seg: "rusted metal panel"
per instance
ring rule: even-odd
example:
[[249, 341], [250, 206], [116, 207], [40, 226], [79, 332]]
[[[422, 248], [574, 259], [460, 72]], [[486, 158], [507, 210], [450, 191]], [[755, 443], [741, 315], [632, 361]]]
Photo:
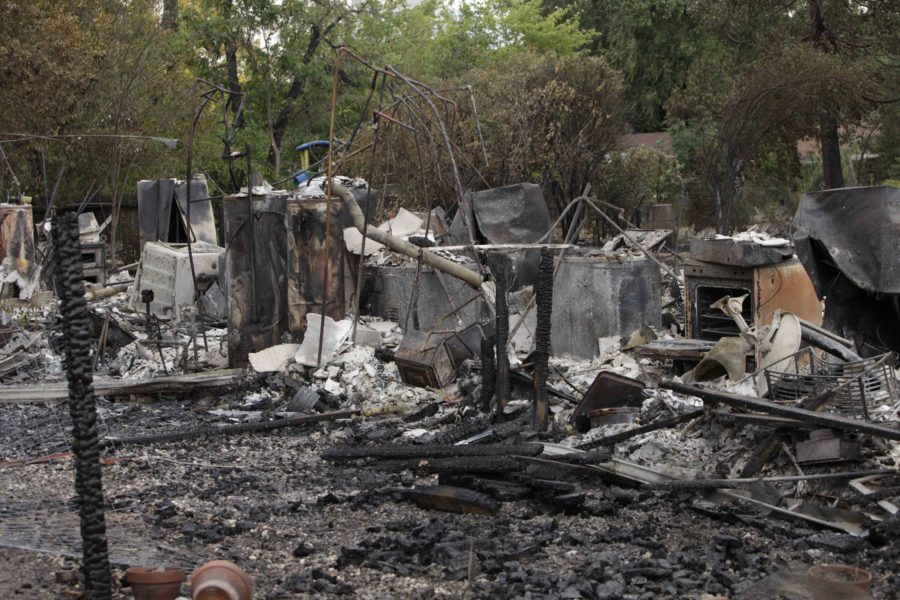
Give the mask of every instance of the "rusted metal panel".
[[757, 324], [771, 324], [775, 310], [780, 309], [819, 326], [822, 322], [822, 307], [810, 278], [799, 260], [792, 259], [778, 263], [757, 268], [754, 273], [754, 287], [756, 298]]
[[[608, 371], [601, 371], [595, 379], [572, 414], [571, 421], [578, 431], [588, 431], [593, 423], [593, 413], [599, 410], [622, 407], [639, 407], [643, 401], [645, 385], [641, 382], [632, 378]], [[598, 416], [598, 422], [602, 422], [605, 417], [609, 417], [608, 413], [600, 412]], [[605, 422], [631, 422], [630, 421], [607, 421]]]
[[731, 265], [743, 267], [752, 267], [776, 264], [793, 256], [793, 248], [789, 246], [777, 247], [765, 246], [749, 241], [738, 241], [730, 239], [709, 239], [696, 237], [691, 240], [690, 258], [725, 265]]
[[0, 291], [3, 297], [17, 297], [29, 298], [36, 287], [38, 280], [38, 266], [35, 261], [35, 252], [33, 228], [32, 206], [26, 205], [0, 204], [0, 271], [7, 274], [15, 272], [15, 283], [0, 284]]
[[346, 314], [345, 297], [345, 267], [344, 248], [340, 215], [344, 203], [333, 199], [331, 210], [331, 237], [326, 255], [326, 231], [327, 203], [325, 199], [291, 200], [287, 202], [287, 244], [288, 272], [286, 292], [289, 330], [295, 338], [301, 339], [307, 327], [306, 316], [309, 312], [322, 313], [322, 306], [325, 301], [325, 315], [337, 320], [342, 319]]
[[286, 218], [287, 195], [252, 196], [239, 195], [226, 198], [224, 202], [224, 231], [226, 243], [225, 262], [225, 286], [227, 301], [229, 364], [234, 368], [248, 365], [248, 354], [281, 343], [283, 335], [288, 332], [287, 302]]
[[481, 324], [476, 323], [465, 328], [460, 331], [449, 336], [445, 342], [448, 351], [454, 364], [458, 368], [466, 359], [474, 359], [480, 356], [482, 343], [486, 336], [484, 329]]

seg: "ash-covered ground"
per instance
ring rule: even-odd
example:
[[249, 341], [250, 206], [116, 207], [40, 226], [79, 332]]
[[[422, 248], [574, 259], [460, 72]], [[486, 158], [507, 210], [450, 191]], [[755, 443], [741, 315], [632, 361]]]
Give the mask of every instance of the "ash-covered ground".
[[[103, 470], [112, 556], [121, 577], [123, 561], [145, 560], [191, 568], [210, 559], [236, 561], [253, 579], [258, 600], [317, 597], [401, 598], [420, 597], [583, 598], [814, 598], [804, 576], [810, 564], [837, 563], [861, 566], [874, 574], [871, 598], [896, 598], [900, 528], [896, 520], [876, 526], [866, 539], [778, 519], [742, 505], [706, 503], [698, 492], [616, 487], [594, 477], [579, 481], [584, 501], [570, 506], [536, 494], [503, 502], [496, 516], [449, 513], [420, 508], [405, 499], [400, 489], [437, 483], [437, 477], [412, 470], [325, 462], [321, 453], [337, 445], [374, 445], [400, 442], [403, 432], [416, 428], [451, 431], [463, 417], [446, 410], [412, 425], [395, 416], [370, 416], [240, 435], [201, 435], [186, 441], [114, 447], [106, 453]], [[0, 471], [7, 507], [0, 507], [0, 531], [4, 540], [19, 539], [19, 548], [38, 548], [51, 553], [9, 548], [0, 549], [0, 597], [44, 599], [71, 597], [78, 585], [56, 581], [56, 572], [77, 567], [77, 558], [65, 558], [77, 536], [72, 460], [64, 456], [31, 464], [4, 464]], [[158, 432], [220, 422], [224, 417], [208, 413], [212, 409], [233, 409], [234, 399], [209, 397], [100, 404], [115, 434]], [[697, 439], [709, 439], [713, 424], [700, 422], [675, 441], [695, 453]], [[807, 485], [806, 495], [837, 499], [841, 484]], [[835, 598], [867, 597], [837, 584], [828, 591]], [[4, 418], [21, 415], [22, 407], [4, 407]], [[265, 416], [272, 406], [256, 406]], [[41, 426], [36, 412], [29, 422]], [[130, 597], [124, 589], [116, 597]]]

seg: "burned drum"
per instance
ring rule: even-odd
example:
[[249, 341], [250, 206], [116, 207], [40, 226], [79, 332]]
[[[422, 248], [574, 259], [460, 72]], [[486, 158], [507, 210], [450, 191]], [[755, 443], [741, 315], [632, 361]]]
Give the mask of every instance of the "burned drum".
[[603, 256], [564, 256], [554, 281], [551, 343], [553, 356], [569, 355], [590, 358], [598, 355], [598, 339], [602, 337], [627, 335], [647, 325], [661, 327], [661, 275], [657, 266], [647, 259], [609, 259]]
[[289, 328], [294, 338], [301, 339], [306, 329], [306, 315], [311, 312], [322, 314], [325, 305], [324, 314], [336, 320], [342, 319], [345, 314], [345, 273], [349, 272], [345, 267], [344, 247], [340, 217], [342, 202], [332, 199], [331, 204], [330, 241], [326, 245], [326, 231], [328, 211], [328, 202], [323, 198], [298, 200], [292, 199], [287, 202], [287, 244], [288, 266], [287, 295]]

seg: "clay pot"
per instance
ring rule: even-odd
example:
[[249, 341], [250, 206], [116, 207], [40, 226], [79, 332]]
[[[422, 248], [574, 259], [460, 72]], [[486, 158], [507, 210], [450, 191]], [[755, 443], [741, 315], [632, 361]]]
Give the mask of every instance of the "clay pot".
[[207, 563], [197, 568], [191, 577], [191, 592], [193, 600], [252, 600], [252, 583], [249, 577], [236, 565], [230, 561], [216, 560]]
[[809, 576], [820, 581], [827, 583], [847, 583], [855, 586], [862, 590], [867, 590], [871, 587], [872, 577], [868, 571], [855, 567], [847, 565], [835, 564], [814, 565], [808, 569]]
[[163, 570], [156, 570], [152, 568], [140, 567], [128, 568], [125, 574], [125, 581], [132, 590], [135, 600], [173, 600], [180, 595], [182, 584], [187, 578], [183, 568], [167, 567]]

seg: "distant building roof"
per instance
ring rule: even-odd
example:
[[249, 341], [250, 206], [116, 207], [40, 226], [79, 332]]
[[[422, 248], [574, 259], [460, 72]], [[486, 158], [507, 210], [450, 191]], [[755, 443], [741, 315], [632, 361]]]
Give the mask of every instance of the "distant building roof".
[[669, 154], [673, 153], [672, 135], [668, 132], [649, 132], [647, 133], [638, 133], [628, 134], [620, 137], [618, 141], [620, 146], [625, 149], [633, 148], [641, 146], [653, 147]]

